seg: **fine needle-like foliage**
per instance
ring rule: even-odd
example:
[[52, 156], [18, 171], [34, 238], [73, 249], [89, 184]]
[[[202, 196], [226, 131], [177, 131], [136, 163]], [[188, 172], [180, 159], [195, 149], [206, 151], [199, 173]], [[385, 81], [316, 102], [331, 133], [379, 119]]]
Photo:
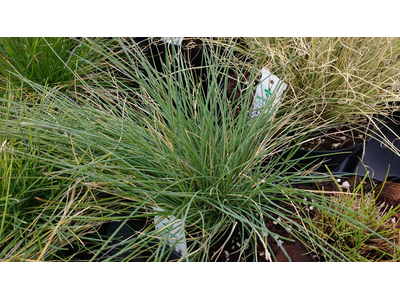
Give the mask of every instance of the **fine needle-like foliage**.
[[[104, 58], [102, 66], [82, 58], [96, 76], [96, 81], [89, 76], [80, 83], [86, 91], [73, 96], [20, 77], [36, 93], [34, 99], [3, 97], [1, 131], [4, 139], [22, 147], [29, 147], [29, 158], [40, 167], [48, 166], [43, 173], [47, 180], [64, 180], [63, 191], [39, 197], [44, 204], [30, 211], [37, 219], [38, 236], [26, 235], [21, 243], [26, 247], [23, 253], [19, 239], [14, 240], [12, 253], [3, 250], [2, 259], [17, 260], [31, 259], [36, 260], [74, 260], [80, 252], [90, 256], [87, 260], [160, 261], [171, 259], [183, 261], [212, 261], [221, 254], [222, 248], [214, 249], [223, 237], [239, 227], [243, 234], [239, 249], [239, 261], [257, 260], [257, 256], [248, 256], [245, 250], [250, 247], [255, 252], [263, 252], [268, 261], [276, 260], [271, 245], [276, 244], [286, 253], [281, 243], [288, 239], [272, 232], [265, 224], [271, 219], [292, 232], [291, 239], [298, 238], [314, 252], [323, 255], [325, 260], [347, 261], [353, 258], [319, 232], [303, 208], [312, 204], [329, 217], [339, 216], [349, 228], [360, 228], [394, 245], [372, 227], [362, 223], [351, 213], [354, 209], [325, 199], [316, 193], [295, 189], [296, 184], [326, 179], [326, 175], [309, 175], [305, 168], [298, 170], [291, 168], [300, 160], [291, 158], [297, 142], [310, 132], [307, 112], [292, 105], [273, 106], [275, 93], [257, 118], [249, 118], [249, 110], [261, 69], [260, 54], [249, 57], [238, 59], [235, 55], [235, 39], [223, 40], [203, 39], [201, 50], [202, 64], [195, 67], [179, 50], [164, 43], [159, 54], [158, 69], [134, 39], [94, 40], [88, 38], [82, 46]], [[120, 229], [128, 227], [133, 230], [126, 235], [115, 232], [100, 233], [99, 225], [116, 220]], [[5, 142], [1, 153], [14, 153], [15, 158], [7, 158], [7, 166], [24, 158], [24, 151]], [[226, 88], [233, 69], [238, 75], [235, 91], [240, 97], [233, 99]], [[172, 248], [183, 243], [185, 249], [180, 258], [173, 258]], [[281, 79], [286, 80], [284, 71], [287, 66], [282, 65]], [[6, 177], [11, 175], [10, 167], [4, 167]], [[134, 229], [132, 222], [142, 225]], [[113, 75], [123, 73], [124, 79]], [[6, 226], [2, 226], [2, 231], [8, 234]], [[168, 232], [177, 232], [169, 237]]]
[[[317, 135], [324, 131], [321, 127], [341, 129], [343, 127], [348, 126], [364, 134], [369, 134], [370, 130], [379, 127], [373, 117], [379, 115], [389, 116], [399, 109], [399, 103], [400, 99], [398, 91], [400, 60], [400, 38], [374, 38], [362, 37], [358, 38], [326, 37], [300, 38], [284, 37], [286, 38], [245, 38], [246, 42], [254, 49], [262, 49], [260, 60], [264, 66], [279, 75], [282, 71], [281, 66], [287, 65], [285, 80], [289, 87], [284, 102], [293, 107], [307, 107], [308, 114], [313, 116], [312, 119], [316, 127], [314, 131]], [[255, 55], [259, 55], [257, 51]]]
[[[47, 85], [59, 89], [72, 89], [77, 80], [77, 76], [83, 76], [87, 71], [87, 67], [83, 58], [93, 61], [96, 59], [91, 51], [86, 47], [82, 47], [82, 40], [73, 38], [57, 37], [2, 37], [0, 40], [0, 80], [5, 80], [10, 82], [19, 86], [23, 85], [23, 81], [19, 80], [21, 76], [29, 80], [42, 85]], [[4, 86], [0, 86], [0, 92], [3, 90]], [[30, 87], [27, 84], [26, 88]]]

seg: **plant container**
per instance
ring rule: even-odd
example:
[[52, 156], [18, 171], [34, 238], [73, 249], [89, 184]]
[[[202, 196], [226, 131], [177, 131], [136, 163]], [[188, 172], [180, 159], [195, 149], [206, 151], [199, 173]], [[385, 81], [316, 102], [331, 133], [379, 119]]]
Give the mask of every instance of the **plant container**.
[[[342, 172], [353, 173], [363, 177], [368, 174], [369, 177], [376, 180], [383, 181], [387, 180], [390, 181], [400, 181], [400, 157], [394, 152], [375, 138], [379, 138], [375, 132], [370, 140], [366, 142], [364, 153], [358, 153], [342, 162], [335, 171]], [[400, 127], [393, 122], [387, 119], [382, 121], [387, 125], [379, 127], [381, 131], [397, 150], [400, 152], [400, 141], [396, 136], [400, 136]]]
[[315, 171], [326, 171], [326, 166], [332, 170], [338, 167], [343, 161], [351, 159], [362, 151], [364, 143], [359, 144], [349, 148], [327, 151], [314, 150], [298, 149], [294, 155], [293, 155], [292, 159], [297, 159], [302, 158], [297, 165], [302, 166], [314, 163], [315, 164], [323, 162]]

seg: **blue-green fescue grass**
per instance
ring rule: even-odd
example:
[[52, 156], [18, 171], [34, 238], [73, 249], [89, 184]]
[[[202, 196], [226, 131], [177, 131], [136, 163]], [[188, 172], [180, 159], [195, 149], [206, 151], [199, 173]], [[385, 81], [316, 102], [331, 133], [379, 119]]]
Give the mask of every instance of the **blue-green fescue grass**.
[[[256, 60], [249, 66], [236, 60], [232, 48], [222, 48], [211, 40], [205, 40], [203, 52], [208, 79], [208, 89], [204, 90], [192, 77], [192, 69], [179, 53], [171, 52], [161, 74], [154, 69], [132, 39], [115, 39], [113, 43], [104, 44], [91, 40], [85, 45], [107, 59], [110, 70], [117, 70], [138, 84], [132, 87], [114, 77], [106, 66], [91, 65], [93, 72], [99, 72], [102, 84], [85, 80], [85, 94], [77, 94], [73, 100], [61, 92], [21, 77], [38, 95], [35, 100], [15, 101], [9, 97], [3, 99], [1, 132], [9, 140], [28, 148], [31, 160], [41, 166], [52, 165], [42, 173], [50, 179], [68, 181], [60, 193], [41, 198], [44, 204], [31, 211], [36, 215], [38, 235], [34, 235], [32, 226], [27, 226], [31, 235], [13, 241], [1, 257], [6, 260], [72, 260], [74, 255], [62, 256], [59, 251], [68, 244], [79, 252], [88, 251], [93, 254], [92, 260], [133, 260], [141, 257], [149, 261], [162, 261], [169, 253], [164, 235], [171, 223], [158, 230], [153, 222], [155, 216], [174, 216], [181, 221], [174, 224], [182, 231], [187, 250], [181, 261], [212, 261], [211, 248], [221, 234], [232, 231], [232, 227], [239, 226], [247, 233], [251, 247], [260, 242], [262, 250], [271, 260], [275, 259], [266, 235], [273, 236], [277, 245], [282, 237], [272, 233], [265, 225], [264, 219], [275, 220], [285, 227], [290, 226], [293, 234], [326, 260], [340, 261], [357, 260], [357, 256], [333, 245], [304, 211], [303, 207], [313, 205], [331, 219], [339, 216], [346, 226], [355, 230], [359, 227], [392, 245], [391, 241], [354, 217], [353, 208], [330, 201], [318, 194], [293, 188], [296, 183], [320, 180], [323, 176], [305, 176], [308, 170], [293, 171], [291, 167], [298, 162], [292, 158], [293, 142], [305, 137], [311, 128], [304, 126], [305, 110], [282, 107], [274, 114], [267, 113], [271, 107], [265, 107], [263, 113], [255, 119], [249, 119], [247, 110], [243, 109], [236, 115], [235, 103], [228, 104], [226, 85], [229, 67], [240, 73], [250, 72], [250, 83], [258, 77], [261, 69]], [[102, 237], [95, 233], [100, 224], [114, 220], [125, 222], [139, 218], [147, 220], [148, 226], [130, 239], [111, 241], [118, 236]], [[247, 87], [239, 91], [242, 107], [247, 108], [253, 99], [255, 86], [242, 82]], [[17, 161], [24, 158], [24, 152], [5, 142], [3, 151], [15, 153]], [[295, 207], [295, 213], [281, 208], [283, 201]], [[239, 261], [245, 259], [245, 243], [242, 239]], [[102, 199], [97, 192], [104, 192], [111, 195]], [[118, 246], [118, 254], [106, 255]]]
[[[91, 189], [78, 183], [82, 180], [74, 175], [64, 177], [51, 175], [60, 171], [55, 165], [74, 159], [73, 151], [57, 146], [57, 141], [52, 140], [48, 141], [41, 139], [39, 134], [32, 139], [36, 128], [30, 128], [16, 139], [9, 136], [9, 123], [20, 123], [20, 117], [26, 116], [27, 108], [34, 110], [42, 108], [44, 113], [51, 117], [52, 107], [46, 106], [45, 97], [21, 98], [25, 93], [9, 85], [1, 104], [0, 184], [0, 255], [1, 261], [43, 260], [61, 250], [70, 244], [69, 240], [82, 242], [76, 235], [84, 235], [83, 232], [94, 232], [110, 213], [115, 214], [116, 209], [108, 211], [104, 203], [110, 200], [106, 198], [98, 200]], [[20, 115], [12, 113], [15, 103], [25, 103], [18, 106]], [[62, 165], [65, 169], [71, 166]], [[88, 214], [82, 217], [83, 211]], [[13, 130], [20, 131], [16, 126]], [[99, 207], [99, 201], [104, 207]], [[94, 211], [89, 209], [96, 206]], [[35, 118], [35, 113], [30, 116]]]
[[[12, 112], [14, 103], [21, 103], [20, 98], [9, 95], [9, 100], [2, 99], [3, 108], [2, 113], [1, 132], [2, 142], [0, 149], [0, 261], [39, 261], [48, 259], [64, 261], [66, 257], [56, 254], [73, 246], [76, 252], [87, 250], [83, 246], [91, 241], [84, 240], [84, 236], [92, 233], [96, 235], [98, 227], [106, 220], [116, 219], [115, 215], [123, 213], [129, 204], [118, 205], [119, 199], [111, 196], [99, 198], [96, 192], [91, 187], [80, 183], [84, 180], [72, 172], [63, 177], [58, 175], [64, 168], [72, 169], [75, 162], [74, 148], [64, 148], [58, 144], [56, 139], [41, 139], [35, 128], [31, 128], [17, 139], [10, 138], [8, 124], [13, 122], [20, 123], [13, 118]], [[29, 103], [25, 108], [33, 106], [30, 98]], [[23, 114], [25, 106], [19, 106]], [[43, 112], [47, 112], [49, 108], [45, 107]], [[45, 103], [37, 103], [39, 107]], [[17, 131], [22, 128], [13, 128]], [[34, 106], [33, 110], [39, 108]], [[100, 238], [100, 243], [104, 241]]]

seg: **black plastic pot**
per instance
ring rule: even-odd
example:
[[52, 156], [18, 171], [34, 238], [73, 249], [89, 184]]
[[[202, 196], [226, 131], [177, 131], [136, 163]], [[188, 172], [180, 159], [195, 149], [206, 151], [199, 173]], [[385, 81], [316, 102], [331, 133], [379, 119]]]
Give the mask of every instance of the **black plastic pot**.
[[[176, 45], [161, 38], [139, 37], [133, 38], [133, 39], [146, 56], [151, 66], [160, 73], [164, 73], [168, 66], [174, 71], [176, 67], [173, 62], [172, 56], [183, 58], [184, 61], [190, 66], [194, 68], [193, 75], [196, 83], [204, 82], [207, 77], [205, 71], [202, 67], [204, 67], [203, 46], [198, 40], [188, 42], [187, 40], [184, 40], [181, 45]], [[203, 88], [207, 88], [207, 84], [203, 84]]]
[[151, 66], [159, 72], [162, 73], [164, 70], [163, 65], [166, 65], [168, 63], [166, 55], [168, 56], [171, 53], [177, 53], [179, 48], [172, 43], [168, 43], [160, 38], [142, 37], [135, 37], [133, 39], [147, 58]]
[[329, 151], [324, 151], [310, 150], [300, 149], [294, 154], [292, 158], [295, 159], [302, 158], [297, 165], [302, 166], [323, 162], [321, 166], [315, 170], [318, 171], [326, 171], [326, 166], [332, 170], [339, 166], [344, 160], [349, 159], [355, 156], [356, 154], [361, 152], [363, 147], [363, 142], [357, 145], [349, 148]]
[[[191, 67], [192, 80], [196, 86], [201, 86], [204, 97], [207, 95], [208, 87], [209, 83], [207, 69], [204, 54], [203, 56], [204, 47], [203, 43], [197, 39], [185, 38], [179, 46], [162, 38], [158, 37], [137, 37], [133, 39], [147, 58], [148, 61], [153, 69], [157, 71], [160, 75], [161, 80], [168, 78], [162, 75], [174, 76], [178, 82], [178, 78], [184, 81], [188, 80], [186, 76], [181, 77], [179, 64], [183, 63], [185, 69], [187, 67]], [[186, 104], [187, 114], [190, 118], [194, 115], [193, 106], [190, 102]], [[143, 70], [148, 77], [152, 75]], [[189, 86], [188, 83], [182, 86]], [[173, 104], [176, 108], [176, 103]]]
[[[115, 237], [111, 244], [116, 244], [122, 241], [131, 239], [135, 236], [137, 236], [139, 232], [143, 230], [143, 224], [133, 221], [129, 221], [121, 227], [121, 222], [112, 222], [108, 224], [107, 231], [105, 238], [107, 238], [116, 232]], [[132, 262], [145, 262], [152, 254], [151, 250], [147, 250], [142, 252], [140, 257], [136, 257], [128, 261]], [[169, 261], [177, 260], [182, 256], [173, 248], [171, 252], [163, 261]], [[115, 247], [103, 255], [109, 257], [114, 255], [118, 253], [121, 249]], [[123, 259], [129, 255], [129, 251], [121, 254], [116, 257], [118, 259]], [[156, 249], [158, 244], [161, 242], [160, 240], [155, 238], [151, 245]], [[170, 247], [166, 245], [166, 251], [168, 251]]]
[[[374, 134], [372, 138], [366, 144], [364, 154], [360, 153], [343, 161], [337, 168], [335, 171], [342, 172], [353, 173], [363, 177], [368, 173], [371, 178], [376, 180], [383, 181], [386, 179], [390, 181], [400, 181], [400, 157], [396, 155], [393, 151], [385, 147], [374, 138], [378, 138], [377, 134]], [[400, 151], [400, 140], [396, 139], [396, 134], [400, 137], [400, 127], [393, 122], [387, 119], [382, 121], [387, 125], [379, 127], [381, 131], [396, 148]]]

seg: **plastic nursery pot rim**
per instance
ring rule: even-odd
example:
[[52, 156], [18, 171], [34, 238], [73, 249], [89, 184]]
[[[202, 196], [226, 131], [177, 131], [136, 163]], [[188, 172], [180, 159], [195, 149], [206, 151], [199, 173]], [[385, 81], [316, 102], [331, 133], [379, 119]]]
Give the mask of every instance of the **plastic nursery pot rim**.
[[[349, 148], [334, 150], [325, 151], [317, 150], [313, 150], [299, 149], [294, 153], [292, 158], [298, 159], [303, 158], [297, 164], [303, 165], [314, 162], [320, 162], [325, 159], [327, 160], [324, 164], [329, 166], [338, 165], [344, 161], [347, 158], [352, 156], [359, 151], [363, 147], [364, 143], [359, 144]], [[319, 157], [313, 157], [317, 155]]]

